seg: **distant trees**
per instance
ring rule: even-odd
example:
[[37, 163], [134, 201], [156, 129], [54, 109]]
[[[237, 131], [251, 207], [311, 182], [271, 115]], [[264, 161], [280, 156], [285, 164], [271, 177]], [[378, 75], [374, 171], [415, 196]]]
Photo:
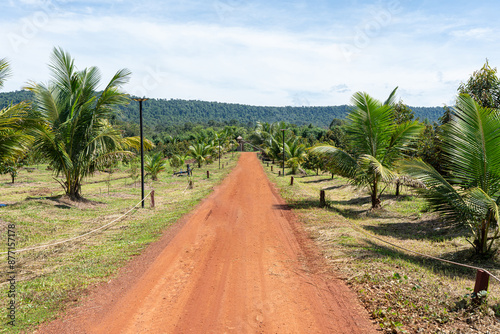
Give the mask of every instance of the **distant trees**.
[[461, 83], [458, 89], [459, 95], [467, 94], [483, 107], [499, 109], [500, 105], [500, 81], [497, 75], [497, 68], [491, 68], [487, 60], [481, 69], [474, 72], [466, 83]]

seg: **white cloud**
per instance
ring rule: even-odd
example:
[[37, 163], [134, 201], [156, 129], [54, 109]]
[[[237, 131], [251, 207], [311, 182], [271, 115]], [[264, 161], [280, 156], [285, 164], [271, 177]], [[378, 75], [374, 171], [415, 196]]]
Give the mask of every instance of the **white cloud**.
[[465, 40], [491, 40], [496, 38], [497, 34], [492, 29], [488, 28], [474, 28], [470, 29], [460, 30], [453, 31], [452, 30], [451, 35], [457, 38]]
[[[197, 1], [173, 1], [161, 2], [149, 0], [145, 7], [158, 13], [142, 12], [136, 17], [124, 9], [134, 3], [127, 1], [101, 4], [116, 11], [100, 11], [96, 2], [86, 2], [86, 7], [78, 7], [76, 2], [56, 2], [53, 12], [37, 7], [28, 15], [13, 21], [0, 21], [0, 58], [7, 57], [12, 61], [14, 75], [5, 85], [4, 90], [19, 89], [27, 80], [48, 81], [47, 64], [52, 47], [60, 46], [71, 53], [80, 68], [96, 65], [102, 70], [104, 79], [110, 78], [116, 70], [126, 67], [133, 71], [131, 82], [126, 88], [132, 94], [154, 97], [213, 100], [260, 105], [328, 105], [349, 103], [351, 95], [356, 91], [366, 91], [378, 99], [385, 99], [394, 87], [400, 86], [399, 94], [406, 103], [413, 105], [441, 105], [453, 100], [459, 82], [463, 81], [489, 57], [492, 67], [500, 63], [500, 52], [487, 40], [499, 29], [494, 23], [488, 28], [478, 28], [463, 20], [456, 20], [405, 7], [403, 2], [396, 11], [388, 11], [389, 2], [382, 2], [376, 7], [357, 4], [359, 9], [340, 7], [334, 11], [317, 13], [318, 22], [314, 21], [313, 4], [302, 2], [290, 9], [284, 7], [279, 10], [257, 1], [217, 0], [208, 3]], [[276, 19], [257, 26], [259, 13], [267, 20], [276, 14]], [[195, 16], [180, 16], [174, 20], [172, 13], [182, 13], [183, 9]], [[473, 52], [468, 48], [466, 40], [475, 40]], [[289, 15], [299, 10], [305, 12], [301, 18]], [[38, 0], [23, 0], [33, 4]], [[89, 9], [93, 14], [85, 15]], [[159, 13], [167, 8], [169, 12]]]

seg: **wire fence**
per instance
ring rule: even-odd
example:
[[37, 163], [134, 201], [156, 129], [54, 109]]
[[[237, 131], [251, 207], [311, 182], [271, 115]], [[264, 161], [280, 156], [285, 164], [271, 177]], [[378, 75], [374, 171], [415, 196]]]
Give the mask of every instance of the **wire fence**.
[[[100, 227], [87, 232], [81, 235], [66, 239], [52, 243], [48, 244], [29, 247], [17, 250], [14, 252], [16, 253], [45, 248], [66, 243], [72, 241], [83, 238], [98, 231], [102, 230], [106, 228], [126, 216], [140, 205], [141, 205], [146, 198], [151, 195], [151, 190], [145, 197], [125, 213], [119, 217], [114, 219], [110, 222]], [[8, 252], [1, 252], [0, 254], [8, 254]]]
[[481, 270], [483, 271], [499, 282], [500, 282], [500, 279], [494, 275], [486, 269], [461, 263], [440, 258], [426, 254], [415, 251], [390, 242], [367, 232], [356, 224], [346, 219], [344, 219], [347, 223], [363, 234], [370, 238], [375, 239], [391, 246], [405, 251], [411, 253], [438, 261], [454, 265], [476, 270]]

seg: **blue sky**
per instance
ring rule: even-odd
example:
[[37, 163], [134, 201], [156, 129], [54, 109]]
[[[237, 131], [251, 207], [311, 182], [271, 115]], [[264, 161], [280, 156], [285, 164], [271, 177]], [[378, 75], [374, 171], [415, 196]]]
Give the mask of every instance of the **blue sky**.
[[53, 47], [61, 47], [73, 56], [79, 68], [98, 66], [103, 74], [103, 85], [118, 69], [127, 68], [133, 72], [130, 82], [124, 88], [128, 93], [145, 97], [192, 99], [262, 105], [332, 105], [349, 104], [351, 96], [357, 91], [365, 91], [383, 101], [394, 87], [399, 86], [398, 95], [405, 103], [415, 106], [438, 106], [453, 104], [458, 85], [483, 65], [487, 57], [492, 67], [500, 67], [500, 24], [498, 18], [500, 3], [493, 1], [419, 1], [397, 0], [363, 1], [334, 1], [170, 0], [111, 0], [5, 0], [0, 3], [0, 59], [5, 57], [11, 62], [13, 74], [5, 84], [3, 91], [18, 90], [29, 81], [46, 82], [49, 78], [47, 65]]

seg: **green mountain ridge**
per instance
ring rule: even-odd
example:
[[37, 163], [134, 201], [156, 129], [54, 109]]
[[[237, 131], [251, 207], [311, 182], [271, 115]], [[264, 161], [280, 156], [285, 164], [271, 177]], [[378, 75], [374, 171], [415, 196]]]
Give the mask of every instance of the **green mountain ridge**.
[[[248, 124], [254, 124], [258, 121], [271, 123], [281, 121], [298, 125], [311, 125], [327, 128], [334, 118], [345, 118], [351, 107], [347, 105], [333, 106], [305, 106], [297, 107], [291, 106], [277, 107], [255, 106], [240, 104], [192, 100], [170, 99], [149, 99], [143, 103], [143, 118], [145, 126], [160, 131], [164, 127], [179, 126], [187, 123], [200, 124], [209, 124], [213, 122], [218, 122]], [[0, 92], [0, 109], [12, 103], [17, 103], [27, 100], [32, 100], [32, 94], [28, 91]], [[428, 119], [432, 123], [442, 116], [444, 111], [442, 107], [410, 107], [420, 120]], [[139, 107], [137, 102], [133, 101], [126, 106], [121, 107], [120, 120], [131, 123], [139, 123]]]

